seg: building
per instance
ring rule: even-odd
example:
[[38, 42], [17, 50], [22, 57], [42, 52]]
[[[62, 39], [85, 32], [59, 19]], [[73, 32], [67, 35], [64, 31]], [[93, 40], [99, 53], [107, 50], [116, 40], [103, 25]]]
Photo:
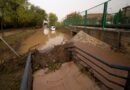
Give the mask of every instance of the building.
[[123, 8], [123, 14], [125, 17], [129, 17], [130, 19], [130, 6], [127, 6]]
[[[101, 24], [103, 13], [92, 13], [87, 15], [88, 23], [89, 24]], [[112, 14], [107, 14], [106, 21], [107, 19], [107, 22], [111, 23], [112, 19]]]

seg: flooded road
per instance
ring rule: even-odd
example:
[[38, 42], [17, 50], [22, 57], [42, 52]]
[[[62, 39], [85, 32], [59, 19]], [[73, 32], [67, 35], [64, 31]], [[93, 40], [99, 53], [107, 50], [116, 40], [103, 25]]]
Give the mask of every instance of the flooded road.
[[43, 30], [43, 34], [47, 37], [47, 41], [45, 41], [46, 43], [42, 45], [39, 46], [38, 49], [40, 52], [44, 52], [47, 51], [47, 50], [52, 48], [57, 45], [64, 44], [65, 44], [68, 39], [67, 39], [66, 35], [60, 32], [56, 31], [52, 31], [47, 28]]
[[37, 29], [36, 33], [35, 33], [25, 40], [22, 44], [22, 46], [19, 51], [20, 54], [26, 53], [30, 48], [34, 48], [33, 49], [35, 48], [39, 50], [40, 52], [44, 52], [47, 51], [47, 50], [52, 48], [57, 45], [66, 43], [70, 38], [70, 35], [69, 35], [65, 33], [61, 32], [61, 30], [51, 31], [50, 29], [46, 28], [44, 29], [42, 28], [38, 30]]

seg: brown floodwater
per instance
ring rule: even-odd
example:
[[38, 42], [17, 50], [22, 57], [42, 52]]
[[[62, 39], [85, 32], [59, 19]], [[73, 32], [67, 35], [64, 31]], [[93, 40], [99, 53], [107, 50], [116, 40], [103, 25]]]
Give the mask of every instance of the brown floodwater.
[[19, 51], [20, 54], [26, 53], [30, 48], [33, 49], [37, 49], [41, 52], [43, 52], [47, 51], [47, 50], [52, 48], [57, 45], [64, 44], [70, 39], [70, 35], [69, 35], [65, 33], [61, 32], [61, 30], [59, 30], [51, 31], [50, 29], [46, 28], [44, 29], [40, 29], [35, 32], [37, 33], [35, 33], [29, 37], [23, 42], [21, 47]]
[[43, 30], [43, 34], [46, 35], [47, 38], [44, 44], [38, 47], [38, 49], [40, 52], [44, 52], [47, 51], [47, 50], [52, 48], [57, 45], [64, 44], [65, 44], [68, 39], [66, 35], [63, 33], [56, 31], [50, 31], [50, 30], [46, 28], [46, 29]]

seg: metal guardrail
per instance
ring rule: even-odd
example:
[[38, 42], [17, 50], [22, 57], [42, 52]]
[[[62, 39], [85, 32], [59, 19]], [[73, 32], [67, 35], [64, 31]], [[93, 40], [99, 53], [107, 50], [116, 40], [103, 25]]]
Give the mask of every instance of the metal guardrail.
[[[67, 49], [73, 53], [73, 54], [70, 55], [72, 55], [79, 59], [85, 63], [90, 67], [101, 76], [108, 81], [119, 86], [124, 88], [124, 90], [130, 90], [130, 66], [126, 66], [115, 64], [110, 64], [101, 59], [100, 57], [96, 56], [95, 56], [84, 50], [79, 48], [79, 47], [76, 46], [72, 44], [70, 45], [69, 46], [68, 44]], [[77, 53], [84, 58], [96, 66], [101, 69], [108, 74], [114, 77], [120, 78], [126, 80], [126, 84], [124, 85], [122, 85], [105, 77], [103, 74], [96, 70], [91, 66], [75, 54], [74, 53]], [[88, 58], [81, 54], [80, 52], [76, 51], [76, 49], [80, 50], [81, 52], [93, 58], [95, 59], [93, 60], [96, 60], [101, 63], [109, 67], [109, 68], [121, 70], [128, 71], [128, 76], [126, 77], [118, 75], [117, 75], [106, 70], [97, 64], [93, 61], [92, 61]], [[114, 89], [110, 86], [109, 86], [102, 82], [106, 87], [113, 90]]]
[[22, 79], [21, 86], [20, 85], [20, 90], [32, 90], [32, 65], [31, 54], [30, 52], [27, 58], [26, 64], [24, 72]]

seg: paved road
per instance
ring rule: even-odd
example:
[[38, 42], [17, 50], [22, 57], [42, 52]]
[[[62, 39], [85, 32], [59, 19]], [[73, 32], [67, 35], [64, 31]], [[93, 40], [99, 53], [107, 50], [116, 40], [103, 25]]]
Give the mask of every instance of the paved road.
[[41, 70], [37, 71], [34, 75], [33, 90], [100, 90], [100, 89], [93, 80], [91, 80], [88, 76], [83, 74], [84, 73], [81, 73], [78, 67], [72, 62], [68, 63], [66, 63], [62, 65], [62, 67], [58, 70], [57, 71], [46, 74], [45, 75], [45, 70]]

